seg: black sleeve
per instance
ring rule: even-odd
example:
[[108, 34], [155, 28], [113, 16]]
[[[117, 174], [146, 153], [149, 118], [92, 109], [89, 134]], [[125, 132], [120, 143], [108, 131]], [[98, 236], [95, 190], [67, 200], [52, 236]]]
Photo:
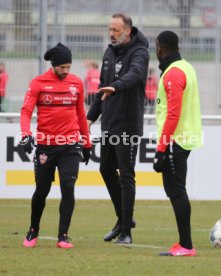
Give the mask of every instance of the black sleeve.
[[143, 48], [138, 48], [140, 49], [136, 49], [130, 57], [129, 69], [127, 73], [114, 82], [109, 85], [113, 87], [114, 87], [116, 91], [116, 92], [121, 91], [130, 90], [135, 86], [144, 80], [146, 80], [149, 62], [149, 53], [147, 49]]
[[101, 113], [101, 107], [102, 103], [101, 98], [103, 94], [102, 92], [98, 93], [97, 93], [93, 102], [87, 114], [87, 119], [93, 121], [91, 122], [95, 122], [97, 120]]

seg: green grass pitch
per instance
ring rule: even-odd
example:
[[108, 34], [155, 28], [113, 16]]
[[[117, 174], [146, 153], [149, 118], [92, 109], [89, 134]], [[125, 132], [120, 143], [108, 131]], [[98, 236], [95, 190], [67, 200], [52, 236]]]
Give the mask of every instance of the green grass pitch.
[[136, 228], [132, 230], [133, 246], [127, 247], [103, 241], [103, 235], [112, 228], [116, 220], [112, 205], [109, 200], [76, 200], [76, 204], [69, 233], [75, 246], [73, 249], [59, 249], [55, 247], [57, 234], [59, 200], [48, 200], [41, 222], [40, 237], [36, 248], [23, 248], [22, 241], [29, 227], [30, 209], [30, 200], [0, 200], [0, 275], [73, 275], [80, 276], [109, 275], [113, 276], [162, 275], [201, 275], [220, 275], [221, 248], [213, 248], [209, 240], [209, 232], [214, 223], [221, 218], [221, 201], [192, 201], [192, 238], [198, 254], [196, 257], [160, 257], [158, 253], [168, 249], [177, 239], [177, 232], [174, 215], [169, 201], [136, 201], [134, 218], [138, 221]]

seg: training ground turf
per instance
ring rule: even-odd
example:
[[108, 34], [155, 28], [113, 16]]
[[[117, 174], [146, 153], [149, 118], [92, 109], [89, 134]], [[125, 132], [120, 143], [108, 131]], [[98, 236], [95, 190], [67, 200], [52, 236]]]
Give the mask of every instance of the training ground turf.
[[69, 234], [75, 246], [73, 249], [59, 249], [55, 247], [57, 234], [59, 200], [48, 200], [42, 219], [39, 241], [36, 248], [23, 248], [22, 241], [29, 227], [30, 209], [30, 200], [0, 200], [0, 275], [46, 275], [62, 275], [91, 276], [96, 275], [127, 276], [148, 275], [153, 276], [170, 275], [206, 276], [221, 275], [221, 248], [213, 248], [209, 240], [209, 232], [214, 223], [221, 218], [221, 201], [192, 201], [192, 231], [193, 241], [198, 253], [197, 257], [159, 257], [158, 253], [166, 250], [177, 241], [177, 232], [173, 213], [169, 201], [136, 201], [134, 218], [137, 222], [137, 226], [132, 232], [134, 244], [130, 247], [118, 246], [112, 242], [103, 242], [103, 235], [111, 229], [115, 222], [115, 218], [113, 208], [109, 200], [77, 200]]

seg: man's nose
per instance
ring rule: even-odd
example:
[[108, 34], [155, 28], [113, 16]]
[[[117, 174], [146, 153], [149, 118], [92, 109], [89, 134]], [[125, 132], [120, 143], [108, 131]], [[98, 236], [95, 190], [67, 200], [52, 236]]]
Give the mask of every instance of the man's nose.
[[69, 69], [68, 68], [64, 68], [63, 71], [63, 73], [68, 73], [69, 71]]
[[114, 33], [111, 29], [109, 32], [109, 36], [114, 36]]

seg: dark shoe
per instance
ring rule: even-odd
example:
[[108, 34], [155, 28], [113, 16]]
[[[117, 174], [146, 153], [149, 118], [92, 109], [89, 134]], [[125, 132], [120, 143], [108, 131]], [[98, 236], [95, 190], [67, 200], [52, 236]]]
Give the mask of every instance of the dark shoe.
[[127, 234], [121, 233], [115, 243], [118, 244], [132, 244], [132, 238], [131, 234]]
[[110, 240], [114, 239], [120, 235], [121, 229], [121, 225], [117, 223], [111, 231], [104, 236], [104, 241], [112, 241]]
[[131, 228], [135, 228], [136, 226], [136, 222], [133, 218], [131, 224]]
[[[104, 241], [111, 241], [111, 240], [116, 238], [120, 235], [121, 231], [121, 224], [120, 226], [119, 222], [117, 222], [113, 229], [108, 233], [104, 236]], [[136, 222], [137, 221], [133, 220], [132, 219], [131, 228], [135, 228], [136, 226]]]

